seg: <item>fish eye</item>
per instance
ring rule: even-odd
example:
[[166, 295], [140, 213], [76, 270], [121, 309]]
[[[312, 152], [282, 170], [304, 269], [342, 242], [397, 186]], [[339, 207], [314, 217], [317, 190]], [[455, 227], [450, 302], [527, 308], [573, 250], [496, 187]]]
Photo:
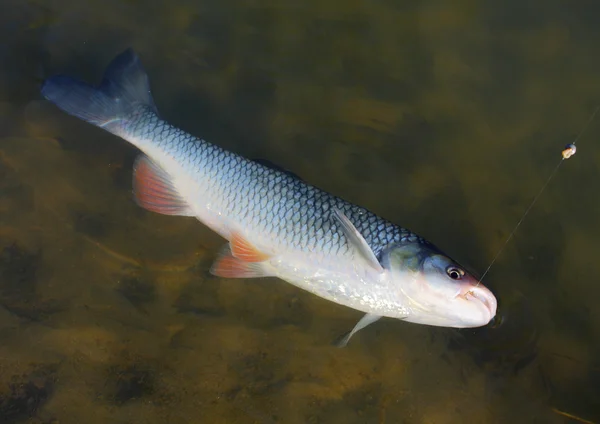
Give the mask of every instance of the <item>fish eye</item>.
[[456, 280], [460, 280], [465, 273], [463, 270], [454, 266], [449, 266], [446, 270], [447, 274], [451, 279]]

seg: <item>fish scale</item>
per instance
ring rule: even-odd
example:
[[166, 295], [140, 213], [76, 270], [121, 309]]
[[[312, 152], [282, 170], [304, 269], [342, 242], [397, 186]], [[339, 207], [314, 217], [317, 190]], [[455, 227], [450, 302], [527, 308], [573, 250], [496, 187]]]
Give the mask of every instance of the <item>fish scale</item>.
[[352, 249], [331, 214], [332, 208], [338, 208], [352, 221], [377, 256], [385, 246], [395, 242], [410, 241], [428, 242], [410, 231], [383, 219], [369, 211], [323, 191], [279, 170], [272, 169], [220, 148], [170, 125], [161, 119], [150, 109], [124, 120], [128, 124], [121, 127], [119, 132], [122, 137], [129, 140], [142, 140], [135, 143], [143, 150], [151, 143], [162, 150], [161, 154], [168, 156], [178, 163], [182, 170], [197, 182], [198, 186], [206, 187], [210, 180], [210, 188], [205, 188], [206, 201], [221, 210], [223, 214], [249, 232], [256, 233], [256, 239], [272, 246], [276, 249], [318, 251], [328, 255], [341, 256], [352, 254]]

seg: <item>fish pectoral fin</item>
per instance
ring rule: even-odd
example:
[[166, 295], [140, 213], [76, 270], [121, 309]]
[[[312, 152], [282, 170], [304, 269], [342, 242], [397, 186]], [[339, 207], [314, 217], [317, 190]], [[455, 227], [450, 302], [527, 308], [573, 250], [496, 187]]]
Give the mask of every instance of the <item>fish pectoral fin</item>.
[[185, 200], [178, 193], [173, 184], [169, 175], [149, 158], [142, 153], [136, 160], [134, 167], [133, 188], [134, 198], [137, 204], [143, 208], [150, 211], [166, 215], [189, 216], [194, 216], [193, 212]]
[[367, 265], [373, 268], [378, 272], [383, 272], [384, 270], [371, 248], [361, 234], [343, 212], [336, 208], [333, 209], [334, 214], [342, 229], [346, 237], [350, 243], [356, 250]]
[[245, 262], [263, 262], [269, 259], [271, 256], [261, 251], [257, 248], [242, 235], [238, 232], [233, 232], [230, 242], [231, 252], [234, 257]]
[[368, 313], [362, 317], [352, 330], [345, 334], [340, 337], [334, 344], [339, 348], [345, 347], [348, 343], [351, 337], [356, 333], [367, 326], [379, 320], [381, 316]]
[[250, 262], [244, 261], [233, 256], [229, 245], [226, 245], [221, 251], [210, 269], [210, 273], [216, 276], [226, 278], [252, 278], [267, 277], [271, 276], [260, 262]]

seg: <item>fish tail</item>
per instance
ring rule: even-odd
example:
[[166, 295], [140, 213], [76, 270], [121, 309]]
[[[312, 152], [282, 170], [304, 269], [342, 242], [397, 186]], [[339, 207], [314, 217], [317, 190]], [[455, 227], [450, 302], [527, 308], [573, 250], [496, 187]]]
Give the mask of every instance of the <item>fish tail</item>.
[[66, 76], [60, 75], [49, 78], [42, 85], [41, 94], [63, 111], [115, 134], [119, 134], [129, 119], [141, 110], [149, 109], [157, 113], [152, 96], [147, 75], [138, 57], [132, 49], [127, 49], [113, 59], [106, 69], [101, 84], [97, 86], [93, 86], [82, 81]]

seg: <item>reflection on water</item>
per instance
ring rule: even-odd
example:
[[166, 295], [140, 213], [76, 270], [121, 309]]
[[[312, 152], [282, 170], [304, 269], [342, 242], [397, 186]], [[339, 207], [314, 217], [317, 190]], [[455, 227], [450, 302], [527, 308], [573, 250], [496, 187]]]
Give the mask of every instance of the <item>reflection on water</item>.
[[580, 153], [563, 166], [486, 279], [499, 297], [499, 318], [491, 327], [457, 331], [384, 320], [358, 334], [347, 349], [332, 348], [331, 341], [352, 327], [360, 314], [327, 302], [278, 281], [218, 280], [206, 272], [223, 241], [192, 219], [161, 216], [141, 210], [131, 200], [131, 166], [137, 152], [125, 142], [59, 112], [38, 98], [39, 80], [58, 71], [96, 80], [114, 54], [134, 46], [149, 72], [158, 108], [166, 119], [192, 133], [250, 157], [266, 158], [316, 184], [416, 231], [474, 269], [483, 271], [556, 163], [563, 145], [574, 138], [600, 100], [597, 5], [591, 2], [391, 2], [229, 0], [216, 2], [111, 0], [83, 2], [7, 0], [0, 5], [0, 345], [0, 423], [114, 422], [303, 423], [364, 423], [563, 422], [574, 420], [600, 421], [600, 336], [597, 240], [600, 203], [594, 190], [599, 178], [598, 124], [592, 126], [578, 144]]

